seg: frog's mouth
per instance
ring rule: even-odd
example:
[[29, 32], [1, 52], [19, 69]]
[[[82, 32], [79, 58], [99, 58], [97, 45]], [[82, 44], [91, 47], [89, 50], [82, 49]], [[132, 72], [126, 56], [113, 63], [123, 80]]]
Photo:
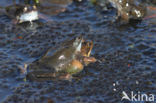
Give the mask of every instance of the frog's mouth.
[[31, 22], [40, 18], [38, 16], [38, 11], [34, 10], [32, 10], [32, 11], [21, 14], [19, 18], [18, 16], [17, 19], [19, 22], [20, 23], [30, 21]]

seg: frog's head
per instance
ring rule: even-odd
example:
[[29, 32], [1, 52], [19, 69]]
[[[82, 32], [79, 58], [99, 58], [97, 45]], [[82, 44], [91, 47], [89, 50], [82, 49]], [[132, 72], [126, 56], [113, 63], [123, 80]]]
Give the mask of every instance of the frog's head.
[[84, 40], [81, 36], [76, 38], [72, 41], [72, 46], [73, 46], [76, 52], [75, 53], [73, 52], [75, 56], [67, 66], [66, 68], [68, 69], [65, 69], [67, 73], [71, 74], [75, 74], [83, 70], [84, 66], [88, 65], [88, 64], [96, 62], [96, 59], [94, 57], [90, 57], [91, 51], [93, 47], [93, 43], [92, 41], [88, 41]]
[[19, 13], [16, 17], [16, 18], [19, 24], [20, 23], [30, 21], [30, 22], [38, 19], [38, 14], [37, 7], [34, 5], [27, 5], [23, 7], [21, 11], [21, 13]]
[[73, 47], [75, 51], [71, 53], [75, 56], [74, 57], [68, 66], [68, 69], [65, 69], [69, 72], [67, 73], [73, 73], [71, 74], [75, 73], [74, 74], [82, 70], [84, 66], [85, 64], [85, 66], [91, 63], [97, 62], [95, 61], [97, 60], [93, 57], [90, 57], [91, 51], [93, 47], [93, 43], [92, 41], [88, 41], [84, 40], [82, 36], [78, 36], [80, 37], [77, 37], [73, 39], [72, 39], [71, 43], [72, 45], [72, 49]]
[[73, 45], [76, 49], [76, 55], [79, 59], [79, 61], [83, 64], [87, 65], [91, 63], [96, 62], [96, 59], [94, 57], [90, 57], [91, 52], [93, 48], [93, 41], [88, 41], [83, 39], [81, 35], [80, 37], [77, 37], [73, 43]]
[[81, 52], [82, 44], [84, 41], [83, 37], [81, 36], [79, 37], [77, 37], [75, 38], [72, 46], [76, 49], [76, 52]]
[[85, 40], [84, 40], [82, 36], [75, 38], [73, 42], [73, 46], [76, 50], [77, 55], [81, 55], [83, 57], [90, 57], [91, 52], [93, 48], [93, 41]]

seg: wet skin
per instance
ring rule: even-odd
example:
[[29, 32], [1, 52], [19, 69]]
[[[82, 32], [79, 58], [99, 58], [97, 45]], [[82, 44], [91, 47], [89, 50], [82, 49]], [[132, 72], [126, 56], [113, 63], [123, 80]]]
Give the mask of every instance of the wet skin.
[[148, 9], [148, 5], [142, 3], [136, 0], [109, 0], [110, 2], [113, 6], [114, 7], [117, 9], [117, 17], [120, 18], [126, 22], [127, 22], [131, 19], [140, 20], [149, 14], [147, 13], [154, 10], [150, 9]]
[[13, 5], [6, 7], [6, 15], [7, 15], [13, 19], [15, 23], [20, 23], [27, 22], [27, 21], [31, 22], [38, 19], [38, 14], [37, 7], [34, 5], [29, 5], [15, 4], [17, 5]]
[[[28, 66], [28, 75], [31, 75], [31, 79], [36, 78], [43, 78], [50, 77], [55, 78], [68, 79], [74, 74], [76, 74], [83, 70], [84, 66], [86, 66], [91, 63], [96, 62], [96, 60], [94, 57], [90, 57], [90, 54], [93, 47], [93, 42], [85, 41], [82, 37], [78, 37], [78, 38], [72, 40], [67, 43], [63, 44], [63, 47], [62, 47], [55, 51], [51, 49], [42, 57], [38, 60], [34, 62]], [[71, 44], [68, 43], [70, 42]], [[70, 45], [67, 45], [68, 44]]]
[[[68, 5], [72, 3], [72, 0], [39, 0], [39, 2], [34, 1], [30, 0], [26, 0], [16, 1], [16, 0], [11, 2], [11, 0], [8, 2], [10, 3], [6, 2], [7, 6], [2, 6], [2, 9], [0, 6], [0, 14], [4, 14], [4, 13], [13, 19], [13, 23], [16, 24], [25, 22], [29, 22], [32, 23], [32, 21], [37, 20], [40, 18], [44, 20], [45, 21], [51, 22], [52, 21], [50, 16], [59, 14], [60, 13], [65, 11]], [[3, 0], [4, 2], [6, 1], [4, 0]], [[6, 8], [6, 10], [3, 9]], [[35, 4], [33, 5], [30, 4]], [[34, 6], [35, 5], [37, 6]]]

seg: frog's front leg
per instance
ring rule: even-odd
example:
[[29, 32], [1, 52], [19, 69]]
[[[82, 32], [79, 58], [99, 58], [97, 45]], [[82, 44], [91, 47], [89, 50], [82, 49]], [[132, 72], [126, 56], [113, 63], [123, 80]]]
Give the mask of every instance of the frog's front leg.
[[83, 60], [86, 66], [87, 65], [91, 63], [93, 63], [97, 61], [94, 57], [84, 57]]

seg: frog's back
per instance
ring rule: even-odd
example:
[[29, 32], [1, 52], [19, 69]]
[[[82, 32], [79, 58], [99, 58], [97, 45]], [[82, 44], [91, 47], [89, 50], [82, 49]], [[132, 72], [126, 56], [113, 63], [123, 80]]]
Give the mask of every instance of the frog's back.
[[56, 72], [55, 68], [51, 67], [48, 66], [48, 65], [41, 63], [40, 64], [38, 60], [36, 61], [35, 61], [28, 66], [27, 69], [27, 78], [31, 80], [36, 80], [42, 78], [47, 78], [54, 77], [54, 75]]

